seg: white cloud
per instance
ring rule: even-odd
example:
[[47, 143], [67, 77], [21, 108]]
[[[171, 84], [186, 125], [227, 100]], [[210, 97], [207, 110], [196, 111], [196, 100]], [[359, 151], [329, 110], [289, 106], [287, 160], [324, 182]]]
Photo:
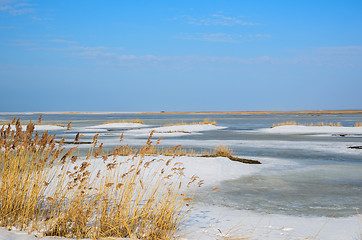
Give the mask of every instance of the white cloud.
[[244, 21], [241, 17], [231, 17], [219, 14], [212, 14], [212, 15], [204, 17], [194, 17], [187, 15], [182, 15], [180, 18], [188, 24], [198, 25], [203, 26], [238, 26], [236, 25], [243, 26], [252, 26], [257, 25], [259, 24], [248, 21]]
[[23, 0], [0, 0], [0, 11], [6, 12], [13, 16], [22, 15], [30, 12], [34, 12], [35, 10], [34, 8], [30, 7], [30, 4]]
[[93, 61], [96, 64], [118, 68], [137, 69], [157, 68], [178, 70], [181, 69], [188, 69], [200, 67], [208, 67], [216, 65], [230, 65], [272, 63], [273, 59], [268, 56], [263, 56], [252, 58], [242, 58], [223, 56], [225, 57], [211, 56], [166, 56], [144, 55], [139, 56], [131, 54], [126, 54], [118, 53], [112, 49], [101, 47], [70, 47], [66, 49], [69, 51], [69, 55], [73, 57], [79, 57]]
[[0, 29], [16, 29], [16, 27], [14, 26], [0, 26]]
[[188, 40], [208, 41], [209, 42], [224, 42], [235, 43], [240, 42], [243, 38], [243, 36], [241, 35], [232, 35], [224, 33], [203, 33], [193, 34], [189, 34], [185, 33], [187, 34], [183, 34], [177, 38]]
[[272, 36], [269, 34], [250, 34], [246, 35], [236, 34], [216, 33], [200, 33], [194, 34], [184, 33], [177, 37], [178, 38], [188, 40], [208, 41], [209, 42], [222, 42], [235, 43], [239, 43], [247, 41], [251, 41], [257, 39], [268, 38]]
[[301, 64], [309, 66], [328, 67], [337, 67], [335, 68], [343, 67], [362, 68], [362, 46], [339, 46], [335, 47], [322, 47], [294, 50], [293, 53], [296, 56], [282, 59], [282, 62], [285, 63], [289, 62], [291, 64]]
[[63, 39], [54, 39], [50, 40], [51, 42], [58, 43], [71, 44], [75, 44], [76, 42], [75, 41], [71, 41]]
[[38, 45], [33, 41], [31, 40], [17, 39], [15, 40], [10, 40], [8, 45], [11, 46], [18, 46], [23, 47], [30, 46], [34, 46]]
[[339, 46], [337, 47], [321, 47], [317, 49], [317, 51], [323, 54], [340, 55], [361, 55], [362, 53], [362, 46]]

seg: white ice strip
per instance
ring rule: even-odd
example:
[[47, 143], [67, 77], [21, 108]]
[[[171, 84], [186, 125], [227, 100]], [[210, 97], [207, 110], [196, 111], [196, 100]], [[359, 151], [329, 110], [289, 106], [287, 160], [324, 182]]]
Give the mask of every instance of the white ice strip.
[[104, 124], [98, 125], [85, 127], [85, 129], [128, 129], [135, 128], [146, 127], [146, 125], [138, 123], [106, 123], [108, 124]]
[[247, 239], [259, 240], [270, 239], [274, 240], [297, 239], [342, 240], [340, 239], [349, 240], [360, 239], [360, 224], [361, 220], [359, 215], [349, 217], [339, 218], [317, 217], [306, 217], [290, 216], [275, 214], [265, 214], [265, 215], [244, 210], [237, 210], [224, 207], [205, 205], [199, 202], [191, 213], [189, 219], [187, 229], [188, 231], [183, 239], [196, 240], [227, 239], [238, 239], [244, 237]]
[[34, 130], [37, 131], [44, 131], [48, 130], [49, 131], [53, 131], [66, 130], [66, 128], [65, 127], [50, 125], [35, 125], [35, 126]]
[[358, 134], [362, 134], [362, 127], [347, 127], [325, 126], [312, 126], [292, 125], [286, 125], [282, 126], [279, 126], [271, 128], [264, 128], [253, 131], [254, 132], [268, 133], [275, 134], [331, 134], [329, 135], [336, 134], [351, 134], [353, 135]]
[[90, 128], [82, 127], [79, 127], [75, 128], [71, 128], [70, 131], [75, 132], [86, 133], [90, 133], [94, 136], [95, 133], [98, 133], [107, 132], [107, 129], [103, 128]]
[[125, 133], [126, 134], [140, 137], [147, 136], [152, 132], [150, 131], [154, 131], [154, 136], [160, 137], [167, 136], [179, 136], [191, 134], [196, 134], [203, 131], [207, 131], [218, 130], [228, 128], [226, 127], [221, 126], [217, 126], [210, 124], [198, 124], [194, 125], [183, 125], [167, 126], [152, 128], [148, 128], [133, 130], [131, 130]]

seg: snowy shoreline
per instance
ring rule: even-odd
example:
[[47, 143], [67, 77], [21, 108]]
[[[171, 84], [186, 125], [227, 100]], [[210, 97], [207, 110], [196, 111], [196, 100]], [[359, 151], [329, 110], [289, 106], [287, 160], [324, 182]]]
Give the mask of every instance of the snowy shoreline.
[[[285, 215], [281, 214], [267, 213], [264, 217], [262, 213], [199, 202], [192, 210], [188, 219], [184, 224], [185, 229], [180, 234], [180, 239], [197, 240], [203, 240], [216, 239], [228, 236], [241, 237], [242, 234], [250, 239], [273, 239], [277, 240], [310, 238], [317, 235], [316, 239], [327, 240], [337, 240], [341, 239], [352, 240], [361, 238], [361, 217], [357, 214], [347, 217], [328, 217]], [[223, 181], [236, 180], [242, 177], [256, 175], [262, 172], [281, 170], [295, 167], [298, 163], [284, 159], [268, 157], [250, 157], [262, 161], [262, 165], [249, 165], [231, 161], [224, 157], [203, 157], [175, 157], [174, 162], [181, 162], [185, 167], [185, 176], [190, 177], [196, 174], [204, 181], [200, 189], [211, 189], [215, 186], [219, 187]], [[155, 131], [155, 137], [168, 136], [180, 136], [194, 134], [200, 134], [204, 131], [222, 130], [228, 127], [216, 126], [210, 124], [198, 125], [182, 125], [159, 127], [134, 123], [111, 123], [77, 128], [72, 128], [72, 132], [77, 131], [82, 133], [98, 131], [102, 134], [106, 132], [118, 137], [122, 132], [112, 132], [107, 129], [127, 129], [123, 134], [131, 138], [125, 139], [123, 143], [144, 143], [144, 141], [136, 137], [148, 137], [151, 131]], [[305, 149], [324, 152], [357, 156], [362, 154], [360, 150], [346, 148], [352, 143], [347, 143], [298, 141], [234, 140], [223, 140], [222, 143], [228, 146], [241, 145], [251, 148], [255, 146], [259, 148], [304, 150]], [[294, 126], [282, 126], [271, 128], [262, 128], [251, 132], [257, 133], [278, 134], [316, 135], [324, 134], [328, 136], [335, 134], [362, 134], [362, 127]], [[202, 141], [196, 140], [179, 139], [172, 140], [168, 139], [161, 143], [161, 147], [164, 143], [168, 145], [187, 144], [194, 146], [216, 146], [220, 144], [220, 140], [206, 140]], [[0, 240], [12, 239], [17, 240], [29, 240], [38, 239], [35, 235], [16, 231], [9, 232], [4, 228], [0, 228]], [[65, 131], [65, 127], [50, 125], [36, 125], [35, 129], [39, 131]], [[150, 159], [169, 158], [164, 156], [145, 156]], [[98, 169], [97, 159], [94, 159], [92, 167]], [[45, 237], [46, 240], [55, 239], [52, 237]], [[130, 157], [118, 157], [123, 160]], [[231, 232], [237, 229], [241, 231]]]
[[[354, 216], [339, 218], [317, 217], [302, 217], [268, 213], [264, 216], [263, 214], [245, 210], [238, 210], [228, 207], [217, 206], [199, 202], [195, 206], [191, 211], [188, 220], [183, 224], [184, 228], [180, 234], [180, 239], [195, 240], [206, 240], [217, 239], [223, 236], [232, 236], [239, 237], [243, 234], [250, 239], [273, 239], [277, 240], [292, 239], [301, 239], [313, 236], [318, 235], [317, 239], [328, 240], [337, 240], [341, 239], [352, 240], [360, 235], [359, 216]], [[245, 176], [255, 174], [261, 171], [279, 166], [281, 163], [285, 166], [292, 163], [274, 159], [263, 159], [263, 165], [249, 165], [231, 161], [224, 157], [209, 158], [193, 157], [177, 157], [171, 161], [174, 163], [181, 162], [184, 166], [186, 179], [196, 174], [205, 182], [201, 187], [203, 189], [210, 189], [224, 181], [235, 179]], [[16, 231], [10, 232], [3, 228], [0, 231], [0, 240], [10, 239], [19, 240], [30, 240], [37, 239], [34, 235]], [[92, 168], [99, 169], [101, 165], [100, 159], [92, 159]], [[145, 159], [153, 159], [170, 158], [164, 156], [146, 156]], [[118, 157], [119, 162], [129, 158], [127, 155], [123, 157]], [[55, 238], [47, 237], [42, 239], [50, 240]]]
[[362, 127], [349, 127], [327, 126], [315, 126], [293, 125], [283, 125], [285, 126], [280, 126], [269, 128], [263, 128], [256, 130], [252, 131], [255, 132], [265, 133], [276, 134], [304, 134], [308, 135], [323, 134], [334, 135], [332, 134], [351, 135], [362, 135]]

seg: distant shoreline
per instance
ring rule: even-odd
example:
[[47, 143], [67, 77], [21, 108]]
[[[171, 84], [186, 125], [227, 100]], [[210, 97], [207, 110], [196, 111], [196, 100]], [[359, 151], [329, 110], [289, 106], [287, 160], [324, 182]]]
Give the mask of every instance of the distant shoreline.
[[362, 110], [322, 110], [320, 111], [205, 111], [185, 112], [169, 112], [163, 111], [165, 112], [142, 112], [138, 114], [260, 114], [281, 113], [308, 113], [317, 114], [321, 114], [348, 113], [362, 113]]
[[362, 113], [362, 110], [328, 110], [310, 111], [305, 111], [178, 111], [173, 111], [167, 112], [169, 111], [151, 112], [81, 112], [77, 111], [63, 112], [0, 112], [0, 115], [9, 114], [47, 114], [61, 114], [59, 115], [66, 114], [90, 114], [88, 115], [95, 114], [141, 114], [139, 115], [148, 114], [273, 114], [277, 113], [284, 114], [312, 114], [340, 114], [347, 113], [351, 114]]

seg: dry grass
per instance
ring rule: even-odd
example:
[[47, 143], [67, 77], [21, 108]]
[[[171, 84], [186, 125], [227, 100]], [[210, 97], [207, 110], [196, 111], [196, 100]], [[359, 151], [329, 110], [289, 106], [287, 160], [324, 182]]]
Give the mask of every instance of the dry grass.
[[169, 124], [163, 125], [166, 126], [171, 126], [186, 125], [205, 125], [210, 124], [215, 126], [217, 125], [216, 121], [212, 121], [209, 119], [205, 119], [201, 122], [192, 122], [188, 123], [182, 122]]
[[[290, 125], [294, 125], [311, 126], [329, 126], [338, 127], [342, 127], [341, 123], [339, 122], [335, 123], [331, 122], [327, 123], [329, 122], [324, 123], [326, 122], [311, 123], [307, 124], [298, 123], [295, 121], [287, 121], [285, 122], [274, 124], [271, 126], [271, 128], [281, 126]], [[355, 127], [362, 127], [362, 122], [357, 122], [352, 126]]]
[[362, 127], [362, 122], [355, 122], [357, 123], [353, 126], [356, 127]]
[[270, 127], [272, 128], [280, 126], [290, 125], [294, 125], [311, 126], [330, 126], [339, 127], [343, 126], [339, 123], [340, 122], [336, 123], [331, 122], [327, 123], [322, 122], [306, 124], [298, 123], [295, 121], [288, 121], [284, 122], [275, 124], [275, 123]]
[[178, 148], [172, 147], [161, 147], [157, 146], [160, 140], [160, 138], [155, 145], [151, 145], [151, 146], [147, 148], [143, 147], [134, 147], [127, 145], [122, 146], [118, 147], [115, 148], [112, 153], [109, 153], [105, 156], [110, 156], [114, 155], [119, 156], [130, 156], [135, 154], [138, 152], [144, 152], [145, 156], [186, 156], [193, 157], [198, 156], [194, 150], [190, 149], [182, 148], [180, 145], [176, 147]]
[[[96, 239], [104, 237], [122, 237], [142, 239], [171, 239], [179, 229], [180, 224], [187, 213], [189, 202], [193, 200], [187, 188], [182, 189], [183, 168], [180, 163], [173, 163], [173, 158], [155, 160], [144, 156], [153, 149], [151, 142], [152, 133], [144, 147], [140, 149], [131, 157], [123, 158], [118, 156], [131, 153], [129, 147], [115, 148], [112, 154], [104, 155], [102, 143], [97, 147], [97, 134], [93, 139], [93, 143], [86, 157], [82, 158], [74, 154], [77, 147], [69, 149], [65, 154], [62, 145], [64, 138], [59, 144], [55, 144], [55, 135], [51, 136], [46, 131], [40, 136], [34, 130], [34, 124], [28, 123], [26, 132], [22, 131], [20, 121], [17, 119], [15, 131], [3, 126], [0, 132], [0, 226], [30, 231], [37, 231], [45, 235], [75, 238], [87, 238]], [[95, 167], [100, 171], [92, 171], [92, 164], [102, 164]], [[192, 178], [186, 186], [196, 182], [197, 178]], [[176, 153], [179, 146], [168, 151]]]
[[133, 119], [129, 120], [116, 120], [108, 121], [104, 122], [104, 124], [115, 123], [136, 123], [143, 124], [143, 121], [139, 119]]
[[220, 145], [215, 148], [214, 149], [212, 154], [208, 153], [210, 152], [205, 152], [200, 156], [203, 157], [226, 157], [233, 161], [236, 161], [248, 164], [260, 164], [262, 163], [256, 160], [252, 160], [248, 159], [240, 158], [233, 156], [232, 155], [232, 151], [226, 146]]
[[149, 156], [177, 156], [200, 157], [226, 157], [233, 161], [236, 161], [248, 164], [261, 164], [259, 161], [236, 157], [231, 155], [234, 153], [226, 146], [220, 145], [212, 149], [205, 149], [200, 152], [196, 152], [190, 148], [182, 148], [181, 145], [172, 148], [168, 147], [159, 147], [157, 146], [162, 138], [157, 140], [155, 145], [148, 146], [145, 150], [145, 147], [132, 147], [127, 145], [118, 147], [113, 150], [114, 151], [106, 156], [129, 156], [137, 153], [138, 152], [144, 152], [144, 155]]
[[[30, 123], [34, 125], [50, 125], [64, 127], [64, 125], [60, 124], [56, 123], [58, 124], [47, 123], [42, 122], [42, 115], [40, 115], [38, 121], [33, 123], [31, 120], [27, 123], [26, 124]], [[12, 121], [4, 121], [0, 122], [0, 127], [4, 125], [15, 125], [15, 124], [17, 120], [15, 116]]]

